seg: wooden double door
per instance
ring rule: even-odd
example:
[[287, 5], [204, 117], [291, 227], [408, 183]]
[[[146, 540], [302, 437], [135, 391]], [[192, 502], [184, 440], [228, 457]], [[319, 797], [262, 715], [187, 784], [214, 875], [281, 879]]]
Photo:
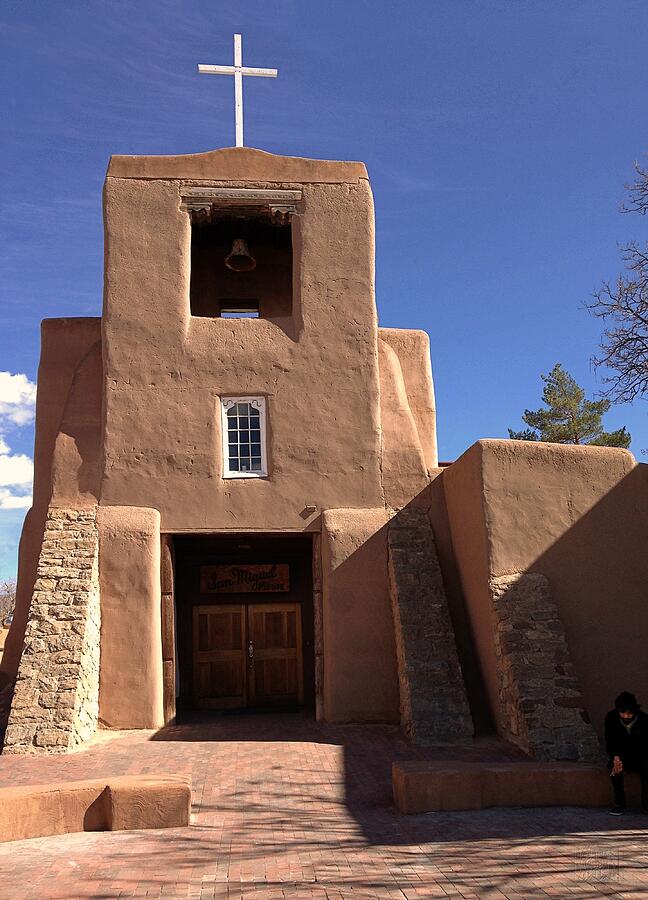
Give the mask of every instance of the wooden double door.
[[303, 703], [303, 676], [301, 610], [298, 603], [244, 603], [240, 604], [199, 605], [193, 607], [193, 705], [203, 708], [228, 709], [250, 706], [294, 706]]

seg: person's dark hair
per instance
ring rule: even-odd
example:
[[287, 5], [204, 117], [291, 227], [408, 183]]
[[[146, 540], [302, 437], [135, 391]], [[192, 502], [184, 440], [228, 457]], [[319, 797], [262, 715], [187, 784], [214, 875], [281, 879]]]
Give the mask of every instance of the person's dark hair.
[[636, 713], [639, 711], [640, 705], [637, 701], [635, 695], [627, 691], [623, 691], [615, 698], [615, 707], [618, 712], [631, 712]]

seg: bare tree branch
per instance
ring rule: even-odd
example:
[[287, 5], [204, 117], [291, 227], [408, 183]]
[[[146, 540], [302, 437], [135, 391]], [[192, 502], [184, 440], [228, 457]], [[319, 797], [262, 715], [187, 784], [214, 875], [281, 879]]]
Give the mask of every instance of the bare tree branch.
[[633, 183], [629, 183], [625, 185], [627, 191], [629, 196], [627, 201], [621, 207], [621, 212], [638, 212], [644, 216], [648, 210], [648, 169], [641, 166], [638, 161], [635, 161], [634, 167], [637, 178]]
[[[648, 245], [631, 242], [621, 247], [621, 257], [625, 265], [625, 272], [618, 275], [615, 282], [605, 282], [593, 295], [593, 300], [585, 305], [594, 316], [601, 319], [604, 326], [598, 353], [592, 360], [596, 368], [604, 368], [604, 395], [617, 402], [631, 402], [639, 397], [648, 397]], [[648, 169], [635, 162], [636, 182], [626, 186], [630, 197], [622, 208], [624, 212], [637, 212], [644, 216], [648, 210]]]

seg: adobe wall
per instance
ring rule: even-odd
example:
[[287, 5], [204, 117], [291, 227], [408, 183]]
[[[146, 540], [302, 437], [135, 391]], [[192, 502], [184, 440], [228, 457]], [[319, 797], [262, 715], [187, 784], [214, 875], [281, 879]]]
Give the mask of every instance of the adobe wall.
[[56, 506], [95, 507], [99, 499], [102, 464], [102, 408], [101, 404], [103, 380], [102, 349], [101, 341], [97, 339], [76, 367], [56, 436], [51, 469], [52, 491], [51, 503]]
[[430, 471], [438, 466], [438, 459], [436, 425], [436, 405], [432, 373], [429, 336], [426, 332], [418, 330], [379, 327], [378, 334], [380, 341], [389, 346], [398, 359], [402, 377], [402, 383], [408, 406], [415, 424], [417, 441], [427, 470]]
[[99, 720], [105, 728], [157, 728], [164, 725], [160, 560], [160, 523], [158, 510], [129, 507], [113, 507], [101, 506], [97, 513], [102, 632], [101, 637], [101, 662], [99, 688]]
[[[43, 322], [36, 425], [34, 505], [26, 519], [21, 543], [18, 605], [2, 668], [14, 676], [18, 665], [48, 508], [99, 509], [102, 633], [100, 720], [111, 727], [157, 727], [161, 722], [159, 539], [163, 532], [315, 529], [320, 510], [348, 506], [372, 512], [350, 517], [351, 532], [337, 544], [353, 548], [354, 561], [344, 563], [342, 577], [330, 554], [329, 623], [335, 642], [329, 646], [329, 672], [347, 655], [346, 634], [336, 631], [340, 592], [366, 577], [355, 565], [358, 559], [377, 564], [373, 594], [358, 584], [357, 638], [369, 648], [363, 662], [374, 698], [360, 704], [345, 681], [330, 713], [336, 718], [359, 718], [397, 719], [394, 646], [386, 578], [386, 544], [372, 531], [375, 510], [401, 506], [429, 482], [429, 467], [436, 464], [434, 395], [426, 334], [382, 328], [379, 342], [374, 295], [374, 234], [373, 201], [364, 165], [281, 157], [241, 148], [187, 157], [116, 157], [110, 162], [105, 191], [106, 260], [104, 319], [56, 319]], [[293, 222], [294, 279], [292, 315], [253, 321], [191, 317], [189, 299], [191, 222], [180, 201], [188, 182], [226, 187], [298, 188], [302, 193]], [[267, 396], [270, 479], [222, 480], [219, 398], [237, 393]], [[390, 660], [377, 682], [368, 677], [384, 654]], [[374, 604], [372, 626], [362, 634], [367, 603]], [[360, 548], [360, 534], [366, 534], [368, 546]], [[380, 566], [386, 579], [379, 590]]]
[[498, 715], [498, 662], [496, 656], [493, 597], [503, 579], [537, 573], [545, 576], [560, 617], [577, 680], [595, 728], [601, 734], [603, 717], [618, 692], [627, 688], [648, 699], [648, 671], [644, 664], [648, 633], [648, 614], [645, 602], [645, 586], [648, 581], [648, 556], [645, 552], [645, 536], [648, 531], [648, 466], [638, 464], [626, 450], [511, 441], [485, 440], [473, 446], [442, 475], [455, 550], [481, 664], [494, 713]]
[[[429, 482], [426, 460], [423, 451], [416, 420], [413, 411], [414, 402], [419, 399], [415, 385], [410, 385], [411, 399], [408, 391], [400, 358], [389, 342], [383, 339], [379, 330], [378, 350], [380, 381], [380, 404], [382, 480], [386, 507], [400, 508], [421, 491]], [[405, 352], [402, 357], [407, 361]]]
[[338, 509], [326, 511], [322, 518], [322, 566], [323, 692], [323, 716], [328, 721], [386, 721], [396, 723], [400, 720], [398, 674], [394, 629], [389, 588], [387, 540], [387, 515], [384, 509]]
[[[450, 537], [465, 606], [471, 631], [474, 646], [479, 663], [478, 674], [485, 687], [489, 710], [495, 721], [495, 725], [501, 727], [499, 718], [498, 667], [493, 644], [495, 627], [489, 590], [489, 548], [485, 523], [480, 445], [476, 444], [436, 478], [430, 492], [435, 494], [436, 504], [431, 507], [431, 520], [436, 533], [438, 518], [442, 523], [446, 513], [450, 529]], [[445, 504], [440, 501], [438, 494], [442, 488]]]
[[[65, 489], [61, 490], [58, 505], [79, 505], [77, 475], [83, 480], [85, 499], [82, 505], [91, 507], [97, 487], [97, 472], [90, 473], [82, 457], [96, 456], [100, 448], [101, 384], [97, 366], [98, 342], [101, 336], [99, 318], [45, 319], [41, 326], [41, 353], [38, 374], [35, 435], [33, 504], [25, 519], [20, 539], [16, 605], [13, 625], [7, 638], [0, 670], [13, 679], [19, 663], [34, 585], [48, 507], [53, 496], [53, 460], [62, 461], [67, 452], [71, 466]], [[77, 449], [77, 437], [82, 454]], [[59, 466], [59, 473], [67, 467]]]
[[431, 523], [437, 548], [450, 615], [453, 624], [458, 653], [476, 735], [492, 734], [494, 730], [493, 718], [481, 668], [480, 658], [476, 649], [452, 538], [442, 475], [446, 469], [437, 469], [432, 472], [433, 478], [428, 488], [420, 494], [412, 504], [425, 509]]
[[[239, 148], [171, 161], [117, 160], [109, 169], [105, 190], [106, 266], [103, 330], [105, 369], [105, 463], [101, 502], [160, 508], [163, 531], [304, 529], [303, 508], [372, 507], [384, 505], [380, 471], [380, 424], [376, 310], [374, 302], [374, 245], [373, 200], [363, 165], [296, 160]], [[182, 177], [227, 186], [300, 188], [304, 194], [293, 222], [295, 277], [292, 319], [212, 319], [189, 316], [190, 225], [188, 212], [181, 209]], [[219, 396], [255, 394], [267, 395], [270, 478], [222, 480]], [[165, 180], [150, 180], [154, 170]]]
[[334, 161], [297, 157], [278, 156], [268, 152], [250, 148], [234, 148], [230, 147], [202, 153], [176, 156], [149, 156], [115, 155], [111, 157], [107, 173], [107, 177], [169, 180], [190, 179], [202, 182], [213, 180], [230, 181], [271, 182], [275, 181], [292, 182], [306, 182], [322, 184], [357, 183], [359, 179], [368, 178], [365, 164], [355, 161]]

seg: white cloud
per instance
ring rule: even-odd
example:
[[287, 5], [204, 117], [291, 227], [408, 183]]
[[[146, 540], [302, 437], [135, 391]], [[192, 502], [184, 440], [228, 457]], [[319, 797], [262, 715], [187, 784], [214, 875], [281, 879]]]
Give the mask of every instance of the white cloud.
[[22, 373], [14, 374], [7, 372], [0, 372], [0, 426], [10, 424], [19, 426], [28, 424], [33, 420], [36, 395], [36, 386]]
[[24, 453], [13, 453], [6, 439], [6, 431], [30, 424], [33, 420], [36, 395], [36, 386], [23, 373], [0, 372], [0, 510], [28, 508], [31, 504], [31, 486], [33, 478], [33, 460]]
[[4, 453], [0, 452], [0, 486], [9, 486], [13, 485], [18, 486], [31, 484], [33, 477], [33, 463], [30, 457], [24, 454], [18, 454]]
[[23, 495], [15, 495], [6, 489], [0, 488], [0, 510], [7, 509], [29, 509], [32, 504], [32, 497], [31, 493]]

